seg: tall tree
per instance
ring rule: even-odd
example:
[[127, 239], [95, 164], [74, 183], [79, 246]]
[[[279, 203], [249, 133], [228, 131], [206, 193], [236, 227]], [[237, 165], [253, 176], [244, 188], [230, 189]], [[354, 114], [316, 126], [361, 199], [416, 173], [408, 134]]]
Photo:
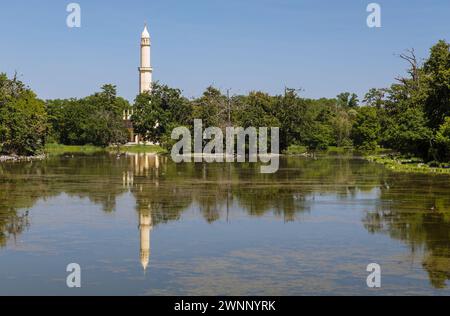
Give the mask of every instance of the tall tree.
[[135, 132], [141, 134], [146, 141], [157, 143], [165, 143], [169, 142], [171, 132], [174, 127], [188, 125], [191, 121], [191, 108], [187, 99], [182, 97], [180, 89], [169, 88], [167, 85], [162, 85], [156, 82], [152, 86], [152, 91], [143, 93], [137, 96], [133, 108], [132, 120]]
[[355, 93], [343, 92], [345, 93], [341, 93], [336, 97], [338, 106], [344, 107], [353, 108], [357, 107], [359, 103], [358, 97]]
[[446, 116], [450, 116], [450, 44], [442, 40], [431, 48], [430, 55], [423, 68], [424, 72], [426, 85], [425, 98], [425, 110], [429, 119], [430, 125], [433, 129], [437, 130], [444, 121]]
[[352, 132], [352, 137], [355, 147], [367, 150], [372, 150], [376, 148], [380, 137], [380, 133], [381, 127], [377, 116], [377, 112], [375, 108], [371, 107], [364, 106], [359, 109], [358, 112], [355, 124], [354, 124]]
[[33, 91], [28, 88], [14, 76], [13, 79], [9, 79], [5, 74], [0, 74], [0, 152], [8, 154], [27, 155], [33, 155], [40, 152], [43, 148], [45, 144], [46, 133], [48, 128], [47, 119], [44, 102], [38, 99]]

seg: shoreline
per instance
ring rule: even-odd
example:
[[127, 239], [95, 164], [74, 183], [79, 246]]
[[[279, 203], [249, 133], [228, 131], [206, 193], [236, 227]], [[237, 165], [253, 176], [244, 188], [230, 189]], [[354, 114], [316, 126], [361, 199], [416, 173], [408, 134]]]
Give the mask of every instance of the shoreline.
[[[89, 145], [81, 146], [71, 146], [55, 144], [49, 144], [46, 148], [43, 154], [32, 156], [6, 155], [0, 155], [0, 163], [29, 162], [43, 160], [52, 156], [57, 156], [69, 154], [92, 154], [102, 152], [139, 154], [144, 153], [157, 155], [167, 153], [161, 146], [149, 145], [119, 146], [119, 152], [116, 147], [108, 147], [104, 148]], [[394, 172], [413, 173], [436, 175], [442, 174], [446, 175], [450, 175], [450, 163], [444, 164], [440, 167], [432, 166], [423, 162], [422, 160], [415, 158], [406, 159], [396, 155], [378, 154], [366, 155], [368, 153], [356, 156], [371, 163], [379, 164]], [[311, 158], [319, 156], [334, 156], [337, 154], [353, 154], [358, 151], [347, 148], [331, 148], [328, 150], [318, 151], [313, 153], [308, 151], [300, 150], [296, 152], [285, 152], [276, 156]], [[206, 155], [191, 154], [192, 157], [200, 156], [203, 158], [217, 158], [216, 154]], [[270, 153], [267, 157], [274, 157]]]
[[30, 161], [43, 160], [48, 157], [47, 156], [46, 154], [40, 154], [42, 155], [28, 156], [8, 155], [0, 155], [0, 162], [19, 162]]
[[385, 166], [386, 168], [395, 172], [410, 173], [415, 173], [435, 175], [450, 175], [450, 164], [445, 167], [434, 167], [430, 166], [422, 161], [418, 159], [411, 158], [407, 159], [399, 157], [389, 157], [386, 155], [372, 155], [370, 156], [363, 156], [363, 159], [370, 162], [380, 164]]
[[137, 154], [141, 153], [156, 154], [166, 153], [164, 149], [155, 145], [142, 145], [120, 146], [118, 152], [116, 147], [112, 146], [103, 148], [103, 147], [88, 145], [79, 146], [73, 145], [48, 144], [45, 148], [43, 153], [38, 155], [30, 156], [0, 154], [0, 163], [28, 162], [44, 160], [50, 157], [68, 155], [80, 154], [113, 153], [124, 153]]

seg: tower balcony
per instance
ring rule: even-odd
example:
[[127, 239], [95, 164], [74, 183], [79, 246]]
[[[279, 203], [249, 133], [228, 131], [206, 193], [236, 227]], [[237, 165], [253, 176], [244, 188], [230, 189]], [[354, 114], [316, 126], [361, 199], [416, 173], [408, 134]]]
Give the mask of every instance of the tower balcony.
[[151, 43], [149, 38], [145, 38], [141, 39], [141, 46], [151, 46]]
[[152, 72], [153, 70], [153, 68], [151, 67], [138, 67], [138, 70], [141, 72]]

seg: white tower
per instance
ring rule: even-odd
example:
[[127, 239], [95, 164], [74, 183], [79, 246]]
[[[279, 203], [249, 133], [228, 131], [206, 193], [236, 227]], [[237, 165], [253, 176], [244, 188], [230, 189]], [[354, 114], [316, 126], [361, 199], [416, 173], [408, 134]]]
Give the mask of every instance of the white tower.
[[150, 234], [152, 227], [152, 223], [151, 212], [145, 212], [141, 211], [139, 218], [140, 241], [140, 260], [142, 266], [145, 272], [149, 264], [150, 254]]
[[151, 66], [151, 46], [150, 35], [147, 28], [146, 24], [141, 36], [141, 47], [140, 54], [141, 52], [139, 72], [140, 76], [139, 87], [139, 92], [142, 93], [147, 91], [151, 91], [152, 79], [152, 72], [153, 70]]

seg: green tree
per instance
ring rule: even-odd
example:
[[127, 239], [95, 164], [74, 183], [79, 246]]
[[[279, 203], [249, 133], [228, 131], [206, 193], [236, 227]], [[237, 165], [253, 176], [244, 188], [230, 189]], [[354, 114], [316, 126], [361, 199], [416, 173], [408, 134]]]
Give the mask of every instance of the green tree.
[[285, 89], [284, 95], [275, 98], [274, 115], [277, 119], [280, 125], [280, 149], [284, 150], [291, 145], [304, 145], [304, 132], [310, 128], [309, 124], [312, 119], [312, 114], [307, 108], [306, 102], [301, 100], [294, 89]]
[[357, 114], [356, 121], [353, 127], [351, 135], [354, 145], [358, 148], [366, 150], [372, 150], [377, 147], [381, 128], [379, 121], [378, 120], [376, 108], [364, 106], [359, 109]]
[[50, 133], [52, 139], [63, 144], [70, 145], [80, 145], [91, 144], [105, 147], [112, 144], [122, 144], [126, 142], [128, 138], [123, 119], [123, 111], [129, 109], [128, 101], [116, 95], [116, 87], [112, 85], [103, 85], [102, 91], [82, 99], [54, 100], [48, 100], [46, 103], [46, 108], [49, 115], [49, 120], [52, 127]]
[[324, 124], [316, 121], [313, 124], [312, 132], [311, 133], [306, 141], [307, 147], [311, 150], [326, 150], [331, 143], [333, 142], [332, 129], [328, 124]]
[[355, 93], [343, 92], [345, 93], [341, 93], [336, 97], [338, 106], [343, 107], [353, 108], [357, 107], [359, 103], [358, 97]]
[[116, 92], [116, 86], [108, 84], [103, 86], [102, 87], [102, 91], [86, 98], [83, 103], [93, 111], [89, 115], [87, 126], [86, 124], [88, 141], [95, 145], [105, 147], [112, 144], [125, 144], [128, 138], [123, 119], [123, 111], [129, 108], [128, 102], [121, 98], [117, 97]]
[[192, 109], [187, 99], [182, 96], [179, 89], [170, 88], [166, 85], [162, 85], [155, 82], [152, 86], [152, 91], [143, 93], [137, 96], [133, 108], [133, 114], [131, 118], [135, 132], [141, 134], [146, 141], [162, 144], [167, 147], [170, 142], [170, 135], [174, 127], [181, 126], [185, 126], [190, 124], [192, 120]]
[[338, 109], [331, 120], [331, 127], [333, 131], [334, 137], [334, 143], [338, 146], [350, 146], [352, 142], [351, 141], [350, 136], [353, 122], [352, 119], [352, 112], [349, 113], [347, 110]]
[[220, 90], [210, 85], [203, 93], [203, 95], [199, 98], [195, 99], [191, 102], [193, 118], [202, 120], [204, 127], [218, 127], [222, 128], [226, 127], [228, 119], [228, 102], [227, 97], [222, 94]]
[[40, 152], [43, 148], [45, 144], [46, 133], [48, 128], [47, 119], [44, 102], [38, 99], [34, 93], [15, 77], [11, 80], [4, 74], [0, 74], [0, 152], [8, 154], [27, 155], [33, 155]]
[[372, 88], [366, 94], [363, 100], [363, 101], [367, 106], [371, 106], [375, 107], [379, 109], [384, 107], [384, 100], [386, 93], [386, 89], [380, 89]]
[[431, 48], [430, 56], [423, 66], [426, 86], [424, 107], [430, 123], [430, 127], [437, 130], [444, 121], [446, 116], [450, 116], [450, 44], [442, 40]]
[[450, 117], [446, 117], [443, 124], [440, 127], [436, 135], [436, 143], [438, 151], [439, 159], [439, 160], [447, 162], [450, 162]]
[[427, 121], [423, 112], [420, 108], [409, 108], [400, 115], [398, 115], [392, 118], [383, 135], [383, 143], [389, 148], [395, 149], [405, 154], [410, 154], [426, 158], [429, 151], [432, 138], [432, 131], [427, 126]]
[[279, 127], [279, 122], [274, 115], [274, 98], [265, 93], [257, 91], [259, 92], [251, 92], [248, 96], [239, 98], [233, 118], [234, 124], [245, 128], [250, 127]]
[[[437, 160], [446, 159], [445, 138], [442, 133], [445, 129], [444, 119], [450, 115], [450, 44], [444, 41], [440, 41], [430, 49], [430, 55], [421, 66], [413, 50], [409, 50], [399, 56], [408, 63], [407, 77], [396, 77], [397, 82], [387, 89], [371, 89], [366, 95], [364, 101], [367, 105], [376, 109], [379, 123], [381, 127], [380, 141], [382, 145], [406, 154], [418, 156], [428, 160]], [[360, 131], [360, 122], [354, 128], [355, 137]], [[440, 130], [441, 126], [444, 130]]]

